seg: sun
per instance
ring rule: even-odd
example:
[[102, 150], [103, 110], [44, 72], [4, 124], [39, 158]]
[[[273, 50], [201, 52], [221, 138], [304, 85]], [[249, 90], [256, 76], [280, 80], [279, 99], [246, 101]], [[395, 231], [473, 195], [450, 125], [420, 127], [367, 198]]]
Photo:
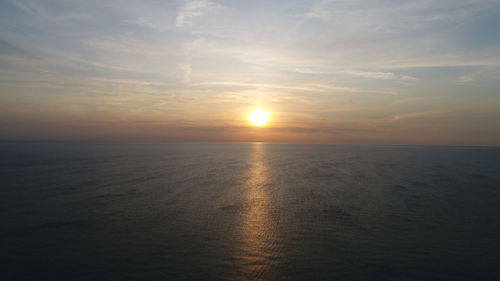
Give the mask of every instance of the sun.
[[258, 127], [266, 125], [269, 121], [269, 113], [265, 111], [261, 108], [257, 108], [252, 111], [249, 116], [248, 119], [251, 123], [253, 125]]

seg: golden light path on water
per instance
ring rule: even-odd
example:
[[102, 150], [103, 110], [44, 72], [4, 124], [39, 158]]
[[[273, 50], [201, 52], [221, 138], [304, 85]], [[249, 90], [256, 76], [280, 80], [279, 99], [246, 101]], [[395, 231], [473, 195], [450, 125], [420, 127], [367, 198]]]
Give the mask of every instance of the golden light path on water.
[[276, 221], [273, 217], [272, 207], [273, 203], [269, 180], [269, 167], [266, 161], [265, 152], [265, 144], [259, 143], [253, 143], [248, 179], [244, 187], [243, 196], [245, 208], [241, 215], [241, 220], [239, 237], [240, 239], [237, 244], [236, 257], [237, 262], [235, 280], [268, 280], [278, 277], [277, 267], [278, 261], [276, 258], [279, 252], [277, 248], [279, 242]]

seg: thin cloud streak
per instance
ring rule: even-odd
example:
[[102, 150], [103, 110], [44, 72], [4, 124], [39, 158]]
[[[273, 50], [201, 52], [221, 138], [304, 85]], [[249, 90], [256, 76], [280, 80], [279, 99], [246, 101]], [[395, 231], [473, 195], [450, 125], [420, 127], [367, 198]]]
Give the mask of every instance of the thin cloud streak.
[[176, 26], [179, 27], [189, 26], [192, 25], [195, 18], [203, 16], [208, 10], [216, 5], [215, 3], [205, 0], [188, 0], [183, 2], [181, 6], [180, 5], [179, 11], [176, 18]]

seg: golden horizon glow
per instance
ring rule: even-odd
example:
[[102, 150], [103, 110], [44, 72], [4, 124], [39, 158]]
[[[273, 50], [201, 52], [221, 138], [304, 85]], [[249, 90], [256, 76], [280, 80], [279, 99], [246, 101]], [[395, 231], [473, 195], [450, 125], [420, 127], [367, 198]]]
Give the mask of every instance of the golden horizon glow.
[[258, 127], [266, 125], [269, 121], [269, 113], [265, 111], [261, 108], [257, 108], [252, 111], [249, 116], [248, 119], [251, 123], [253, 125]]

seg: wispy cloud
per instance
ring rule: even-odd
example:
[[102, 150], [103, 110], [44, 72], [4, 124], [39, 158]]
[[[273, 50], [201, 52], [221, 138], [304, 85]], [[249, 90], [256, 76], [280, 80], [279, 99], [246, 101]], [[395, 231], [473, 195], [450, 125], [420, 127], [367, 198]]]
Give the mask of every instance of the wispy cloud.
[[14, 44], [7, 40], [0, 38], [0, 56], [19, 57], [29, 58], [33, 58], [36, 56], [34, 56], [24, 49]]
[[340, 73], [350, 75], [363, 77], [372, 79], [385, 80], [392, 80], [411, 81], [415, 81], [419, 80], [415, 77], [405, 75], [401, 75], [390, 72], [383, 72], [363, 71], [345, 70], [343, 71], [338, 72]]
[[333, 85], [323, 84], [314, 84], [310, 83], [302, 84], [270, 84], [257, 83], [245, 82], [233, 82], [213, 81], [215, 82], [200, 83], [195, 86], [223, 86], [238, 87], [247, 89], [264, 90], [289, 90], [307, 92], [326, 92], [330, 93], [341, 92], [356, 92], [361, 91], [361, 89], [350, 87], [337, 86]]
[[457, 80], [460, 83], [470, 83], [484, 81], [500, 81], [500, 67], [483, 67], [473, 72], [459, 77]]
[[38, 1], [22, 0], [17, 1], [9, 1], [21, 9], [30, 14], [44, 19], [45, 20], [55, 22], [74, 21], [87, 20], [93, 17], [89, 13], [78, 11], [69, 11], [61, 10], [55, 11], [42, 2]]
[[192, 69], [190, 64], [181, 64], [180, 67], [183, 74], [183, 82], [186, 83], [190, 83], [191, 81]]
[[175, 22], [177, 27], [181, 27], [188, 26], [192, 25], [195, 18], [203, 16], [209, 9], [216, 6], [216, 4], [207, 0], [187, 0], [182, 3], [178, 11]]

